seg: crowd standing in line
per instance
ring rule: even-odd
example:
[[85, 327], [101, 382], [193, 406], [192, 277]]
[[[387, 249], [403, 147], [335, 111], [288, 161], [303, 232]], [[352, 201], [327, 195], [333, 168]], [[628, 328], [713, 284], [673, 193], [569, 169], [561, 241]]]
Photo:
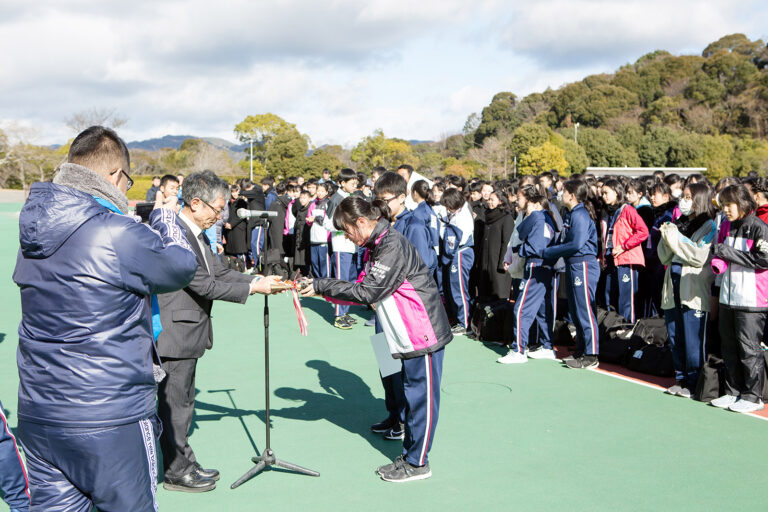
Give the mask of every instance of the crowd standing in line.
[[[286, 278], [299, 272], [314, 279], [304, 295], [322, 294], [332, 302], [335, 328], [352, 329], [357, 320], [349, 314], [350, 304], [375, 305], [374, 330], [385, 334], [394, 358], [402, 359], [402, 371], [382, 378], [387, 416], [370, 427], [386, 439], [403, 441], [403, 455], [376, 471], [385, 480], [400, 482], [430, 477], [428, 458], [437, 422], [444, 347], [455, 336], [472, 336], [472, 311], [488, 301], [509, 301], [512, 328], [504, 334], [509, 351], [497, 361], [512, 366], [533, 359], [557, 359], [553, 344], [556, 321], [565, 322], [575, 337], [575, 351], [562, 362], [571, 369], [589, 369], [599, 365], [598, 307], [615, 310], [629, 325], [650, 317], [663, 317], [672, 351], [675, 382], [666, 393], [692, 398], [707, 354], [721, 354], [725, 368], [725, 393], [709, 403], [741, 413], [763, 409], [765, 370], [763, 353], [768, 297], [768, 180], [756, 176], [724, 178], [714, 185], [702, 175], [657, 174], [639, 178], [574, 175], [563, 179], [555, 171], [492, 182], [450, 175], [429, 180], [406, 164], [392, 170], [373, 168], [370, 176], [347, 168], [309, 180], [293, 176], [276, 183], [272, 177], [227, 185], [210, 172], [157, 178], [146, 197], [157, 206], [150, 219], [153, 231], [127, 221], [128, 152], [113, 131], [93, 126], [72, 142], [69, 159], [51, 184], [35, 184], [21, 217], [23, 239], [14, 279], [21, 289], [19, 437], [27, 455], [33, 503], [124, 503], [128, 496], [142, 510], [154, 507], [153, 444], [159, 430], [153, 402], [159, 381], [167, 489], [197, 492], [214, 488], [218, 471], [201, 467], [186, 440], [193, 399], [195, 362], [211, 344], [210, 310], [213, 299], [244, 302], [250, 293], [269, 293], [274, 279], [248, 275], [262, 261], [266, 273]], [[71, 342], [89, 339], [79, 326], [90, 321], [90, 330], [129, 339], [138, 346], [128, 350], [97, 342], [89, 355], [135, 362], [103, 382], [117, 392], [127, 381], [137, 392], [113, 397], [95, 425], [86, 401], [92, 388], [72, 378]], [[67, 277], [56, 274], [71, 268], [55, 261], [81, 262], [105, 257], [97, 251], [81, 253], [92, 237], [107, 230], [124, 232], [131, 246], [108, 248], [107, 254], [121, 255], [145, 249], [149, 252], [111, 262], [110, 267], [125, 269], [93, 282], [82, 272]], [[51, 325], [52, 311], [70, 304], [74, 292], [65, 286], [53, 291], [41, 282], [78, 282], [91, 291], [82, 304], [106, 293], [123, 306], [118, 313], [89, 321], [64, 310]], [[117, 457], [147, 474], [146, 481], [116, 487], [94, 478], [97, 464], [113, 464], [103, 457]], [[54, 230], [34, 205], [42, 200], [84, 207], [61, 212]], [[238, 209], [276, 211], [271, 221], [239, 218]], [[115, 447], [140, 444], [146, 453], [134, 460]], [[189, 335], [202, 342], [193, 353], [179, 349]], [[57, 455], [44, 440], [61, 437], [63, 454]], [[71, 476], [82, 460], [91, 461], [75, 482]], [[196, 334], [180, 334], [178, 322], [189, 322]], [[38, 379], [40, 363], [58, 369]], [[157, 276], [150, 271], [155, 267], [176, 269]], [[100, 236], [100, 248], [116, 237]], [[174, 307], [183, 301], [203, 309]], [[42, 342], [42, 338], [62, 339], [59, 345]], [[41, 337], [44, 325], [57, 331]], [[16, 445], [2, 436], [0, 446]], [[14, 496], [30, 495], [26, 486]]]

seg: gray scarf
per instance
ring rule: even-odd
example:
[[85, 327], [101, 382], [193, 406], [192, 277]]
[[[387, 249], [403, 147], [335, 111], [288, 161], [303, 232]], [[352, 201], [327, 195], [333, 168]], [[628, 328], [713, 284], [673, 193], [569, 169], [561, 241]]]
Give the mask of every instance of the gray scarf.
[[105, 179], [89, 169], [80, 165], [70, 163], [66, 163], [61, 165], [53, 180], [54, 184], [70, 187], [80, 191], [106, 200], [112, 203], [125, 214], [129, 211], [128, 199], [121, 191]]

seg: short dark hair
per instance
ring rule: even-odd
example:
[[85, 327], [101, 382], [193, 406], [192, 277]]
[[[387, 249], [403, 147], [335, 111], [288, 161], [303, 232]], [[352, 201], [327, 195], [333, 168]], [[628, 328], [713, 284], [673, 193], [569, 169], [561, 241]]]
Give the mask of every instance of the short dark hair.
[[266, 176], [260, 180], [260, 184], [262, 185], [266, 185], [270, 187], [274, 186], [275, 181], [273, 177], [269, 176]]
[[659, 193], [663, 195], [671, 195], [671, 190], [669, 186], [665, 182], [661, 181], [657, 181], [657, 182], [650, 186], [648, 190], [648, 195], [651, 196]]
[[210, 203], [216, 201], [220, 195], [225, 199], [229, 197], [230, 189], [229, 184], [210, 170], [206, 170], [201, 172], [196, 172], [191, 174], [185, 178], [182, 193], [182, 198], [185, 204], [189, 205], [194, 198], [198, 198], [203, 201]]
[[373, 168], [371, 172], [373, 177], [374, 175], [379, 176], [386, 172], [387, 172], [386, 168], [382, 166], [377, 166]]
[[404, 169], [408, 172], [408, 176], [410, 177], [414, 171], [414, 167], [408, 164], [402, 164], [398, 166], [397, 170]]
[[161, 178], [160, 187], [164, 187], [166, 186], [168, 182], [174, 182], [178, 184], [179, 182], [178, 178], [175, 175], [167, 174]]
[[631, 179], [626, 186], [627, 192], [630, 188], [632, 190], [640, 196], [644, 196], [646, 192], [646, 188], [645, 184], [642, 180], [638, 179]]
[[740, 213], [744, 216], [751, 214], [757, 209], [757, 205], [752, 195], [743, 184], [728, 186], [719, 193], [718, 200], [719, 204], [723, 206], [727, 204], [736, 204]]
[[458, 210], [465, 204], [466, 200], [463, 194], [459, 189], [453, 188], [449, 188], [445, 190], [445, 191], [441, 199], [441, 204], [449, 210], [454, 211]]
[[322, 172], [322, 174], [331, 174], [331, 172], [328, 168], [324, 168]]
[[347, 168], [342, 168], [339, 172], [338, 177], [338, 181], [341, 183], [348, 181], [352, 179], [358, 179], [358, 175], [353, 169]]
[[378, 178], [374, 185], [373, 193], [377, 197], [384, 194], [391, 194], [396, 197], [400, 195], [407, 195], [407, 182], [403, 177], [396, 173], [387, 171]]
[[69, 150], [67, 161], [90, 169], [95, 172], [111, 170], [116, 167], [123, 167], [126, 172], [130, 169], [130, 154], [125, 143], [114, 130], [101, 126], [91, 126], [80, 133], [73, 141]]

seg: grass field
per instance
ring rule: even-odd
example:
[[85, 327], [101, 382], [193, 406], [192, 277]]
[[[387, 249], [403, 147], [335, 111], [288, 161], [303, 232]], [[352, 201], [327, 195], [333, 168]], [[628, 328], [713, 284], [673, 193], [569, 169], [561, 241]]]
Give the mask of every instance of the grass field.
[[[197, 408], [190, 442], [203, 466], [218, 468], [223, 476], [216, 490], [200, 495], [157, 491], [161, 511], [268, 510], [337, 511], [445, 510], [596, 511], [758, 511], [766, 509], [768, 421], [718, 410], [697, 402], [667, 396], [659, 391], [590, 371], [567, 370], [555, 361], [535, 361], [511, 367], [494, 363], [501, 349], [457, 337], [446, 349], [439, 424], [431, 456], [432, 479], [404, 484], [385, 483], [373, 474], [375, 468], [398, 455], [401, 443], [385, 441], [367, 430], [370, 424], [384, 417], [383, 395], [369, 340], [372, 330], [359, 323], [350, 331], [341, 331], [330, 326], [331, 307], [320, 299], [303, 299], [309, 323], [309, 337], [300, 337], [289, 296], [271, 297], [272, 446], [278, 457], [321, 472], [319, 479], [272, 470], [231, 491], [229, 485], [252, 466], [250, 457], [264, 449], [263, 297], [250, 298], [246, 305], [219, 303], [214, 307], [215, 347], [199, 361], [197, 379]], [[0, 315], [0, 396], [15, 426], [17, 381], [15, 355], [20, 314], [18, 292], [11, 279], [17, 248], [17, 205], [0, 205], [0, 233], [10, 242], [0, 249], [0, 266], [7, 270], [0, 281], [2, 308]], [[362, 320], [370, 313], [355, 307], [351, 313]]]

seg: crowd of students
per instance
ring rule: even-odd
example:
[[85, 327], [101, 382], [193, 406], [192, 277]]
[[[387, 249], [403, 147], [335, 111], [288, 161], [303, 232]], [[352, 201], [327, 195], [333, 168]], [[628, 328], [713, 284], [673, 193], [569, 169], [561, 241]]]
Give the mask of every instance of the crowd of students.
[[[764, 374], [763, 344], [768, 298], [768, 179], [727, 177], [714, 184], [700, 173], [684, 177], [660, 172], [640, 178], [573, 175], [566, 179], [551, 172], [492, 182], [449, 175], [431, 181], [404, 164], [394, 172], [378, 167], [368, 175], [343, 168], [333, 181], [327, 171], [322, 179], [289, 178], [278, 184], [268, 177], [260, 181], [268, 209], [279, 212], [266, 238], [261, 227], [235, 218], [231, 212], [250, 203], [237, 193], [254, 185], [246, 179], [233, 186], [230, 207], [219, 228], [225, 254], [241, 257], [250, 267], [261, 252], [267, 250], [267, 261], [287, 275], [299, 270], [305, 275], [355, 281], [363, 267], [363, 252], [332, 225], [333, 211], [346, 196], [385, 200], [390, 210], [392, 226], [414, 245], [438, 285], [455, 335], [472, 335], [470, 323], [473, 307], [490, 301], [511, 300], [512, 327], [506, 335], [509, 353], [497, 360], [504, 364], [524, 363], [530, 359], [556, 359], [552, 341], [556, 319], [568, 321], [577, 341], [574, 354], [563, 360], [569, 368], [596, 368], [600, 344], [596, 314], [597, 306], [613, 309], [631, 323], [650, 317], [664, 317], [672, 350], [676, 381], [668, 393], [691, 398], [707, 353], [721, 354], [726, 366], [726, 394], [710, 402], [715, 406], [742, 412], [761, 410]], [[355, 322], [345, 305], [334, 306], [334, 326], [349, 330]]]

